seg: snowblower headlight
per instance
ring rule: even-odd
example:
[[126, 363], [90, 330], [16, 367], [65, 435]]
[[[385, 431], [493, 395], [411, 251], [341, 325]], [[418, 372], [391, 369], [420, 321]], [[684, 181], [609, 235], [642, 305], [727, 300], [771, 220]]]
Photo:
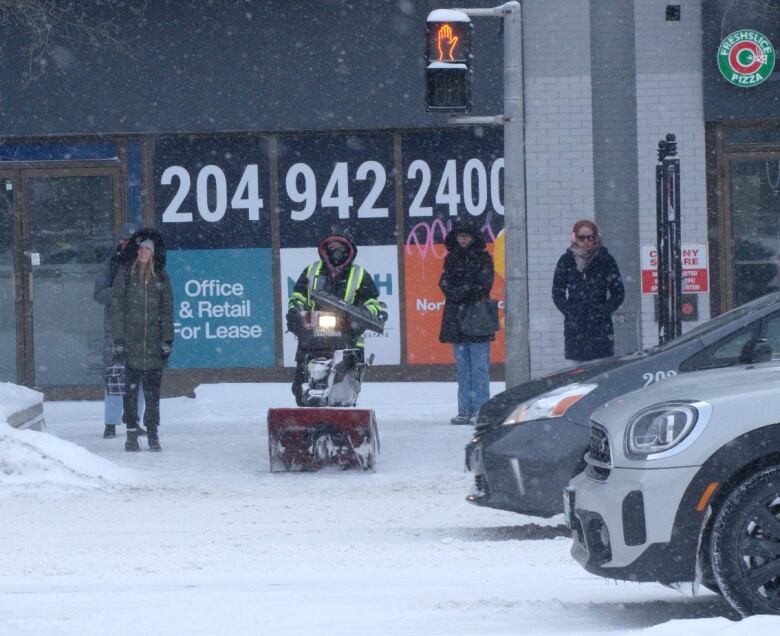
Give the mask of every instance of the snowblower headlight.
[[337, 325], [337, 317], [332, 314], [320, 314], [318, 317], [318, 328], [326, 330], [334, 330]]
[[519, 404], [504, 421], [502, 425], [514, 425], [537, 419], [562, 417], [573, 404], [596, 388], [598, 384], [585, 384], [575, 383], [563, 386]]

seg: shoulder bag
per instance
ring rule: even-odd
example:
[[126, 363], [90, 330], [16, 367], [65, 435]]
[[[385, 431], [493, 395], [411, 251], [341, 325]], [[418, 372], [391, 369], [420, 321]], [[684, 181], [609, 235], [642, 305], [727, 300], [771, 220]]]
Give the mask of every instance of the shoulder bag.
[[489, 336], [499, 330], [498, 307], [498, 302], [490, 297], [483, 300], [465, 304], [460, 306], [458, 310], [458, 322], [459, 330], [463, 335], [475, 337], [484, 337]]

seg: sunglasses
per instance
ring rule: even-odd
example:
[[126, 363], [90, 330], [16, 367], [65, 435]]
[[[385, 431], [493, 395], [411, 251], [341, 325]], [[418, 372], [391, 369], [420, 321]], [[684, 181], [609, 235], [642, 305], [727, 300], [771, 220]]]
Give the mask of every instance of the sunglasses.
[[593, 241], [595, 240], [595, 236], [593, 235], [577, 235], [576, 238], [581, 241]]

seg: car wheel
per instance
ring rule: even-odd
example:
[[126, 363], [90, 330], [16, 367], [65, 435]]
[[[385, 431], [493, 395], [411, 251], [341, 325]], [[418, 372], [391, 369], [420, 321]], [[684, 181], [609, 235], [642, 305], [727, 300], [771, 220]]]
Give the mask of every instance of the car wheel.
[[729, 496], [717, 515], [710, 542], [712, 569], [721, 592], [732, 606], [743, 616], [758, 614], [780, 614], [780, 465], [757, 473], [740, 484]]

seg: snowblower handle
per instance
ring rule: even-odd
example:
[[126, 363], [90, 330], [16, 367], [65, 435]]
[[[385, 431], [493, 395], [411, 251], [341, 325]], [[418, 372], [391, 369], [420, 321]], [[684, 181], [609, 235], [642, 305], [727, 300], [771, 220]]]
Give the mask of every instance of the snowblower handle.
[[346, 303], [345, 301], [327, 292], [315, 290], [311, 292], [311, 299], [315, 302], [315, 306], [341, 312], [347, 319], [363, 328], [377, 333], [382, 334], [384, 330], [384, 320], [379, 317], [375, 317], [365, 308]]

